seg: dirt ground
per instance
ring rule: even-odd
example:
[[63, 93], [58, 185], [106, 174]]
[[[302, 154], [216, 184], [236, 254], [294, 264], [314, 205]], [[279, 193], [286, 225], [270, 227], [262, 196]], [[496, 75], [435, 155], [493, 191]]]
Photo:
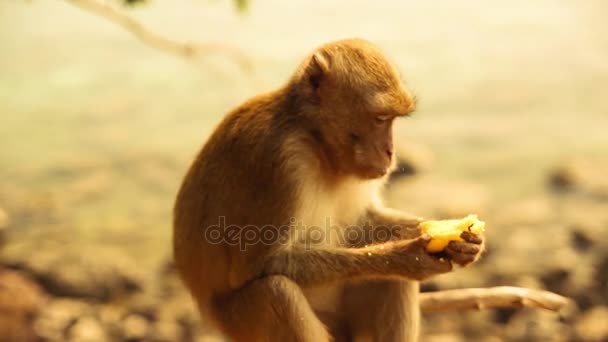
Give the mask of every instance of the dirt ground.
[[397, 140], [416, 173], [391, 182], [385, 193], [389, 205], [428, 217], [447, 218], [476, 213], [487, 222], [488, 251], [481, 263], [422, 284], [425, 290], [480, 286], [515, 285], [554, 291], [575, 299], [580, 311], [567, 317], [534, 310], [505, 310], [425, 315], [424, 341], [608, 341], [608, 54], [608, 2], [602, 1], [438, 1], [255, 1], [246, 14], [236, 14], [229, 1], [157, 1], [130, 12], [156, 32], [184, 40], [217, 42], [241, 48], [255, 67], [247, 73], [222, 53], [190, 61], [147, 47], [119, 27], [61, 1], [37, 0], [29, 2], [13, 0], [0, 2], [0, 341], [29, 339], [86, 341], [108, 340], [185, 341], [210, 339], [175, 277], [170, 260], [171, 204], [186, 168], [204, 140], [226, 111], [248, 97], [283, 83], [303, 55], [322, 42], [356, 35], [377, 42], [398, 65], [421, 103], [416, 115], [397, 124]]

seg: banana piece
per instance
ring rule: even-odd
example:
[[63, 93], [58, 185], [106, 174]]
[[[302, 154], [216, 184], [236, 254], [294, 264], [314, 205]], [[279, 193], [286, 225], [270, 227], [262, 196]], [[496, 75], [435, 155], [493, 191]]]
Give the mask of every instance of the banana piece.
[[464, 241], [460, 236], [463, 231], [468, 231], [475, 234], [482, 234], [485, 230], [485, 222], [479, 220], [477, 215], [469, 215], [459, 220], [431, 220], [420, 223], [421, 233], [430, 235], [432, 239], [426, 246], [426, 250], [432, 253], [441, 252], [446, 248], [450, 241]]

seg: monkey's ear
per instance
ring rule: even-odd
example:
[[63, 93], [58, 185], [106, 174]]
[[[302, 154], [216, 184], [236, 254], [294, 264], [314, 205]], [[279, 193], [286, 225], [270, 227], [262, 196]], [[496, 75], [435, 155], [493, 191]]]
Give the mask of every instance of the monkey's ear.
[[315, 91], [318, 90], [324, 77], [328, 75], [330, 68], [328, 58], [321, 52], [315, 52], [312, 56], [309, 64], [307, 70], [307, 77], [309, 82]]

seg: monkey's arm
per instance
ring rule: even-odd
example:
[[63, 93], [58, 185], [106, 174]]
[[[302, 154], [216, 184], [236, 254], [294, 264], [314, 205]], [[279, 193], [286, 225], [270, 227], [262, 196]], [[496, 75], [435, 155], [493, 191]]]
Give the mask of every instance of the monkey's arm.
[[431, 239], [427, 236], [422, 236], [413, 240], [392, 241], [362, 248], [299, 246], [294, 246], [288, 249], [280, 249], [269, 255], [264, 262], [263, 275], [284, 275], [290, 278], [302, 286], [307, 286], [351, 279], [362, 278], [402, 277], [410, 279], [421, 280], [439, 274], [448, 272], [453, 268], [448, 258], [441, 258], [430, 255], [425, 251], [425, 246]]
[[388, 208], [376, 207], [372, 207], [366, 211], [365, 215], [361, 218], [359, 224], [348, 228], [346, 236], [348, 241], [349, 246], [356, 247], [381, 243], [389, 241], [418, 238], [421, 234], [419, 224], [424, 220], [420, 217], [416, 216], [400, 211]]

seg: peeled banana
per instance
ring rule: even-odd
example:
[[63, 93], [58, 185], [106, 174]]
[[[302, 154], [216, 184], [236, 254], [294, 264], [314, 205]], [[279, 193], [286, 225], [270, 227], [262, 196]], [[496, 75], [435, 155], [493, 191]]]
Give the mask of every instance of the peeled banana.
[[479, 220], [477, 215], [469, 215], [459, 220], [431, 220], [420, 223], [420, 228], [422, 233], [431, 236], [431, 241], [427, 244], [426, 249], [429, 252], [433, 253], [442, 251], [446, 248], [450, 241], [463, 241], [460, 236], [463, 231], [468, 231], [475, 234], [482, 234], [485, 230], [485, 222]]

